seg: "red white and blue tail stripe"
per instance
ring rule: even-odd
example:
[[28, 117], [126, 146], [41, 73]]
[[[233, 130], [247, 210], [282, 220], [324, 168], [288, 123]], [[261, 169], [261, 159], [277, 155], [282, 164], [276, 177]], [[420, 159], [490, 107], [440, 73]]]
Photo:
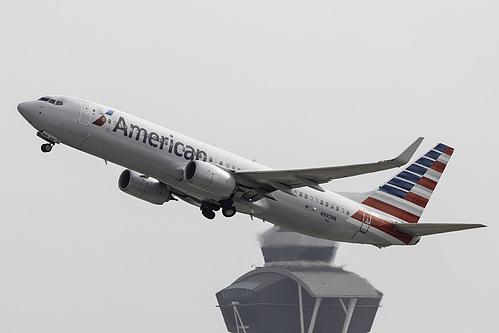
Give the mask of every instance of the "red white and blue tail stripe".
[[405, 222], [414, 223], [418, 222], [454, 150], [454, 149], [441, 143], [420, 158], [382, 186], [361, 203], [365, 205], [390, 215]]

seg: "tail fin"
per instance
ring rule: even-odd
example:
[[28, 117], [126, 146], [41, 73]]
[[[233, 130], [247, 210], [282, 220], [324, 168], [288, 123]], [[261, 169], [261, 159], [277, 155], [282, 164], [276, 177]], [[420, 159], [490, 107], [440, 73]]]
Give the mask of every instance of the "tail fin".
[[453, 148], [440, 143], [393, 178], [373, 192], [362, 203], [373, 208], [391, 215], [406, 222], [413, 223], [418, 222], [454, 150]]

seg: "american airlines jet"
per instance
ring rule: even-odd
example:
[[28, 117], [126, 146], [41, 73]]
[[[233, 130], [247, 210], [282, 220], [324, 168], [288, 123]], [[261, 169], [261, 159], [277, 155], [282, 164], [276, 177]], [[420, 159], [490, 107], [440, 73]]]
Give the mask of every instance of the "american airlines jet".
[[206, 218], [213, 219], [219, 210], [226, 217], [233, 217], [238, 211], [298, 232], [321, 238], [345, 242], [372, 244], [381, 248], [392, 245], [414, 245], [425, 235], [482, 227], [482, 224], [419, 223], [420, 218], [454, 150], [445, 144], [440, 143], [375, 190], [367, 193], [336, 193], [324, 190], [320, 185], [335, 179], [370, 173], [402, 166], [408, 163], [423, 139], [419, 138], [396, 158], [372, 163], [304, 169], [275, 170], [141, 119], [113, 108], [76, 98], [53, 96], [21, 103], [16, 107], [23, 117], [38, 131], [37, 135], [47, 142], [41, 146], [42, 152], [50, 152], [55, 144], [62, 143], [126, 168], [119, 177], [118, 186], [124, 192], [151, 203], [160, 205], [178, 198], [198, 207]]

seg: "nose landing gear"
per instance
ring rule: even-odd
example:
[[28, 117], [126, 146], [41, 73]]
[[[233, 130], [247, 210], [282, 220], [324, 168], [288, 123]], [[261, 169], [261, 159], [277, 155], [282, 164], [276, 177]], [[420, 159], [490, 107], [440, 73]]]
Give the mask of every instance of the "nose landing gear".
[[47, 142], [41, 146], [41, 151], [45, 153], [47, 153], [51, 151], [53, 146], [57, 143], [60, 143], [61, 141], [60, 139], [56, 137], [45, 131], [39, 131], [38, 133], [37, 131], [37, 136], [41, 138]]
[[54, 145], [50, 143], [46, 143], [41, 146], [41, 151], [45, 153], [47, 153], [51, 151], [53, 146]]

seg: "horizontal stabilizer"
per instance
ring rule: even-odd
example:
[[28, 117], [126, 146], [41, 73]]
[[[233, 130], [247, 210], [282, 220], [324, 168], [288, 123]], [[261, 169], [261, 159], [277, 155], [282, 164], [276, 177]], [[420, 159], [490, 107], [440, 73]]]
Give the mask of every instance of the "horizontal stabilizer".
[[402, 232], [416, 236], [423, 236], [442, 233], [457, 231], [476, 228], [486, 227], [485, 225], [479, 224], [438, 223], [396, 223], [398, 224], [393, 224], [395, 228]]

